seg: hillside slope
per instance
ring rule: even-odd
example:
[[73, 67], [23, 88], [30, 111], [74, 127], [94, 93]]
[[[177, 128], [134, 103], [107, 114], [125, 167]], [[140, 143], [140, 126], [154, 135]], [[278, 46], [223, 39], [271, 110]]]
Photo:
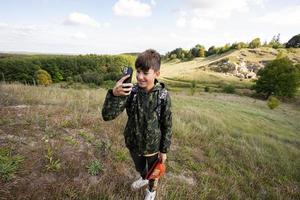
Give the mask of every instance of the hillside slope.
[[[300, 63], [300, 49], [281, 49], [277, 50], [272, 48], [263, 47], [255, 49], [247, 49], [235, 50], [225, 53], [221, 55], [215, 55], [205, 58], [197, 58], [191, 61], [183, 62], [178, 61], [180, 60], [175, 60], [163, 63], [161, 71], [162, 77], [164, 79], [193, 80], [201, 82], [203, 78], [212, 74], [218, 79], [227, 79], [228, 76], [234, 76], [232, 80], [237, 80], [241, 78], [246, 78], [247, 74], [253, 72], [255, 73], [262, 67], [267, 63], [276, 58], [276, 57], [280, 51], [285, 55], [287, 55], [292, 61], [296, 63]], [[214, 73], [212, 72], [222, 72], [220, 73]]]

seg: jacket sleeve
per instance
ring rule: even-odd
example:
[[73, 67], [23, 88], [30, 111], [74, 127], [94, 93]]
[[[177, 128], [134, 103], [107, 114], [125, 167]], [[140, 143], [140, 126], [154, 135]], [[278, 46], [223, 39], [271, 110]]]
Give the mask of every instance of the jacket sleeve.
[[102, 116], [105, 122], [106, 121], [112, 120], [114, 119], [121, 113], [122, 113], [125, 108], [128, 96], [114, 96], [112, 92], [112, 89], [111, 89], [109, 90], [108, 91], [102, 109]]
[[167, 93], [167, 96], [165, 104], [162, 108], [162, 112], [160, 126], [161, 132], [160, 151], [160, 152], [165, 153], [167, 153], [169, 149], [171, 144], [172, 132], [172, 120], [171, 103], [171, 99], [169, 95], [169, 93]]

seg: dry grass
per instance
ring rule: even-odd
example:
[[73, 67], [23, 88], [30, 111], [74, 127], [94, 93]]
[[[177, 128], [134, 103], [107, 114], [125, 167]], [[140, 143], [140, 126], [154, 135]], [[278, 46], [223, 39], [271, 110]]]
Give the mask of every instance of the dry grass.
[[[204, 94], [192, 96], [181, 94], [171, 93], [173, 102], [174, 122], [173, 130], [174, 134], [171, 151], [168, 155], [167, 174], [162, 178], [158, 191], [157, 199], [300, 199], [300, 177], [299, 170], [300, 144], [299, 129], [300, 112], [299, 107], [283, 103], [275, 111], [268, 108], [266, 102], [249, 98], [232, 95], [216, 94]], [[135, 179], [137, 174], [124, 143], [122, 132], [125, 125], [126, 117], [124, 113], [112, 122], [105, 122], [100, 118], [100, 112], [106, 91], [101, 89], [88, 89], [78, 90], [47, 87], [37, 87], [18, 85], [0, 85], [0, 140], [1, 148], [11, 148], [16, 155], [21, 155], [24, 159], [10, 181], [1, 180], [0, 199], [137, 199], [143, 199], [143, 192], [131, 192], [129, 188], [131, 183]], [[59, 159], [60, 169], [48, 171], [46, 167], [49, 162], [45, 156], [50, 145], [54, 161]], [[101, 163], [101, 167], [96, 176], [91, 176], [90, 166], [96, 159]]]

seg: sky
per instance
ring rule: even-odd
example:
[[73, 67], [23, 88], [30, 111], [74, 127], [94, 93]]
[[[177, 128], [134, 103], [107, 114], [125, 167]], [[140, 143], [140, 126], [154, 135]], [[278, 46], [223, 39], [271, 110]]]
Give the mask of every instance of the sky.
[[280, 34], [280, 42], [287, 42], [291, 37], [300, 33], [300, 0], [204, 0], [0, 0], [0, 51], [11, 52], [59, 53], [66, 54], [116, 54], [130, 52], [141, 52], [152, 47], [162, 54], [179, 47], [189, 49], [198, 44], [204, 45], [207, 49], [211, 46], [221, 46], [227, 43], [240, 42], [249, 42], [258, 36], [262, 42], [271, 40], [274, 35]]

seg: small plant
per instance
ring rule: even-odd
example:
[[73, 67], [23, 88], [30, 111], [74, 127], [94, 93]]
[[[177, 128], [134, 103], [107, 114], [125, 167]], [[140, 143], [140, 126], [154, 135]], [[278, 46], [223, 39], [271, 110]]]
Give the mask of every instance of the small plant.
[[95, 176], [100, 174], [100, 173], [103, 169], [103, 167], [99, 160], [94, 160], [87, 166], [88, 172], [89, 174]]
[[94, 139], [95, 138], [88, 133], [83, 130], [82, 129], [79, 133], [80, 136], [86, 141], [92, 144]]
[[19, 167], [19, 165], [23, 162], [24, 158], [22, 156], [18, 155], [12, 155], [12, 151], [10, 149], [4, 148], [0, 148], [0, 178], [4, 180], [5, 181], [7, 181], [11, 179], [13, 175]]
[[56, 171], [60, 170], [61, 166], [60, 160], [54, 158], [54, 154], [53, 150], [50, 145], [49, 145], [47, 149], [47, 154], [45, 156], [47, 165], [46, 163], [45, 167], [47, 171]]
[[74, 138], [66, 136], [66, 137], [63, 138], [67, 143], [73, 146], [77, 146], [78, 144], [78, 143]]
[[231, 94], [234, 94], [235, 92], [235, 87], [232, 85], [227, 85], [223, 87], [223, 92]]
[[206, 92], [210, 92], [210, 87], [209, 86], [205, 86], [204, 91]]
[[194, 94], [196, 90], [196, 82], [194, 79], [191, 83], [191, 89], [190, 87], [191, 91], [191, 95], [195, 95]]
[[267, 104], [270, 109], [274, 109], [279, 106], [280, 102], [276, 97], [272, 96], [270, 96], [267, 101]]
[[111, 149], [111, 145], [112, 146], [110, 142], [111, 141], [101, 141], [97, 140], [94, 144], [94, 145], [98, 152], [102, 154], [100, 155], [106, 156], [108, 155]]
[[126, 152], [123, 150], [118, 150], [115, 152], [115, 156], [118, 161], [125, 161], [127, 158]]

